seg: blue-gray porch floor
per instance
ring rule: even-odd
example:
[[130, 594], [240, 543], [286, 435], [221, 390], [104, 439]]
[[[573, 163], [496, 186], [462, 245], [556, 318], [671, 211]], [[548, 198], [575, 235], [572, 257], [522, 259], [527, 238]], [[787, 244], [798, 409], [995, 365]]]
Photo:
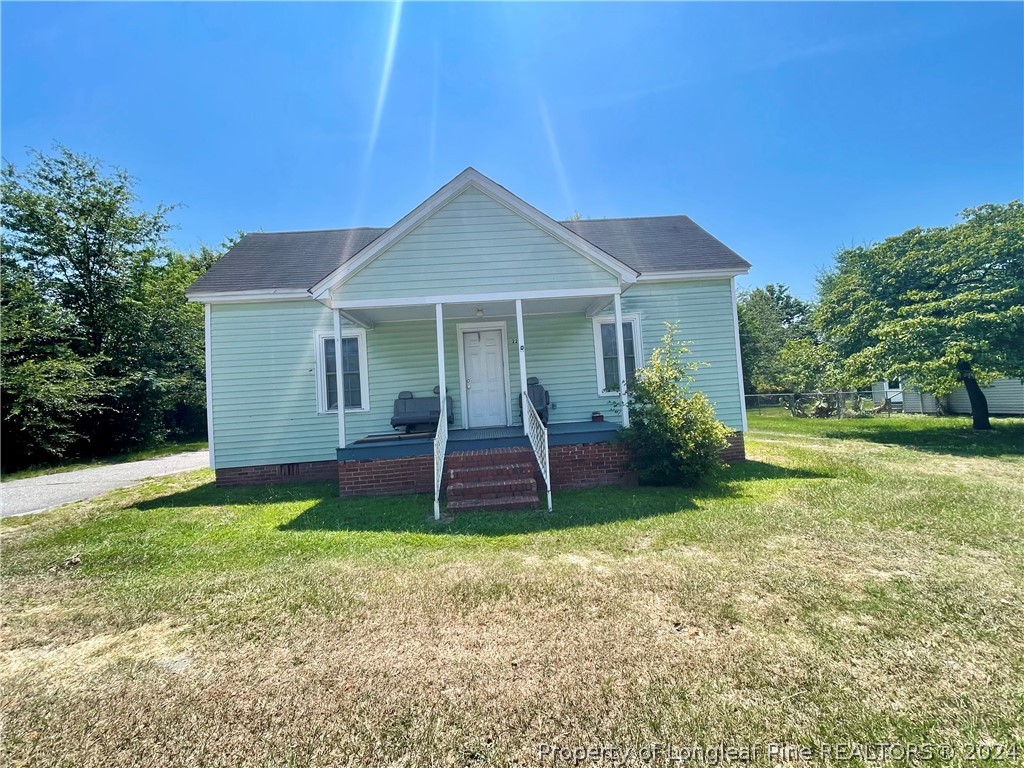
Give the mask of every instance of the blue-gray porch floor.
[[[377, 435], [348, 443], [344, 449], [337, 449], [338, 461], [407, 457], [433, 454], [433, 435], [403, 435], [397, 432], [392, 435]], [[453, 429], [449, 431], [447, 452], [509, 447], [529, 447], [529, 440], [524, 434], [521, 426], [473, 429]], [[549, 445], [589, 444], [615, 441], [620, 425], [613, 422], [580, 422], [554, 423], [548, 426]]]

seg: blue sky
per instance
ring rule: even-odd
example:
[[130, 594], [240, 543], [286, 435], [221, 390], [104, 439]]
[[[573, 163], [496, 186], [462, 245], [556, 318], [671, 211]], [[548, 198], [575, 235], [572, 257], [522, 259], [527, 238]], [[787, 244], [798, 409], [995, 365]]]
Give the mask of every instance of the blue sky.
[[746, 286], [783, 281], [804, 297], [813, 294], [813, 276], [841, 246], [869, 242], [917, 225], [949, 224], [963, 207], [1018, 198], [1024, 193], [1024, 4], [479, 4], [4, 4], [2, 8], [2, 150], [5, 160], [22, 163], [28, 147], [47, 148], [56, 141], [125, 168], [138, 177], [143, 205], [180, 202], [173, 239], [183, 248], [216, 243], [237, 230], [288, 230], [391, 224], [469, 164], [552, 216], [612, 217], [686, 213], [755, 264]]

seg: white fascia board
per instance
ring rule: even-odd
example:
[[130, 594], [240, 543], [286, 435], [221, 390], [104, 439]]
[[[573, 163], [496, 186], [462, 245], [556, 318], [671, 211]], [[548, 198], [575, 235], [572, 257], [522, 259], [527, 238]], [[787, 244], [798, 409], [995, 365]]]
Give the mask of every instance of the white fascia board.
[[738, 275], [749, 274], [749, 268], [745, 269], [709, 270], [689, 270], [643, 273], [637, 278], [637, 282], [657, 282], [687, 280], [696, 280], [714, 278], [733, 278]]
[[560, 298], [600, 297], [608, 301], [621, 292], [619, 288], [579, 288], [512, 292], [440, 295], [376, 299], [361, 299], [338, 301], [331, 301], [330, 306], [334, 309], [351, 310], [444, 304], [465, 304], [489, 302]]
[[278, 290], [263, 290], [220, 292], [200, 292], [187, 294], [188, 301], [208, 304], [254, 302], [309, 300], [313, 298], [307, 290], [301, 289], [282, 289]]
[[467, 189], [473, 187], [517, 213], [549, 234], [617, 276], [622, 283], [634, 283], [639, 273], [569, 230], [474, 169], [467, 168], [399, 221], [386, 232], [309, 290], [317, 298], [332, 290], [352, 276], [431, 215]]

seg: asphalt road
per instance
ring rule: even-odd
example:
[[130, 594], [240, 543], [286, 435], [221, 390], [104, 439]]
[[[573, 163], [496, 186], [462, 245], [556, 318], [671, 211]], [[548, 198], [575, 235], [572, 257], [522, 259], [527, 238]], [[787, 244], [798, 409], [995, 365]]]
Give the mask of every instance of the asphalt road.
[[116, 489], [131, 486], [149, 478], [209, 467], [209, 451], [195, 451], [139, 461], [93, 467], [85, 469], [39, 476], [0, 483], [0, 518], [44, 511], [65, 503], [91, 498]]

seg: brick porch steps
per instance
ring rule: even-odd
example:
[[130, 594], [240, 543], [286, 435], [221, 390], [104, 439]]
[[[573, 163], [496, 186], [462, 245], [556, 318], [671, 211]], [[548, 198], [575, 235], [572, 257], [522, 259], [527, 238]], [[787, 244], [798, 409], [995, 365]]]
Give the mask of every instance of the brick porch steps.
[[539, 506], [536, 476], [537, 467], [530, 449], [511, 448], [451, 453], [446, 458], [446, 510], [450, 512], [485, 509], [494, 510], [508, 510], [534, 508]]
[[488, 480], [503, 480], [528, 477], [532, 477], [536, 466], [532, 463], [503, 463], [490, 465], [466, 466], [455, 469], [447, 468], [446, 472], [450, 482], [458, 481], [466, 483]]
[[521, 477], [517, 478], [494, 480], [484, 480], [472, 482], [451, 482], [446, 489], [448, 498], [454, 500], [503, 498], [521, 495], [529, 495], [536, 496], [537, 488], [535, 479], [531, 477]]
[[475, 499], [447, 500], [446, 511], [453, 512], [479, 510], [491, 510], [495, 511], [532, 509], [539, 506], [539, 500], [535, 494], [531, 499], [525, 496], [518, 495], [509, 497], [479, 500]]

